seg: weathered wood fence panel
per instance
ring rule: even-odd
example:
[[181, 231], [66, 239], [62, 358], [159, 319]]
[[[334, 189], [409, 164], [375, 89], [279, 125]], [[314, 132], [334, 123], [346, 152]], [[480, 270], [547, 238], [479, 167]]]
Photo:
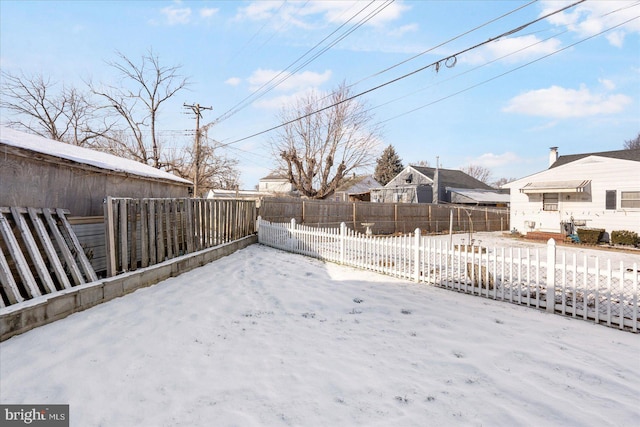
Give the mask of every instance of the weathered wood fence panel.
[[349, 229], [344, 222], [337, 228], [323, 228], [298, 225], [295, 220], [285, 223], [272, 223], [259, 218], [258, 223], [258, 237], [260, 243], [288, 251], [322, 259], [470, 294], [546, 310], [550, 312], [593, 321], [610, 326], [637, 332], [640, 319], [640, 306], [638, 298], [640, 273], [637, 262], [630, 266], [605, 264], [598, 260], [580, 259], [575, 256], [569, 259], [562, 253], [558, 257], [555, 242], [551, 239], [544, 251], [516, 248], [493, 248], [463, 245], [450, 246], [447, 242], [430, 238], [417, 229], [411, 235], [389, 236], [371, 236]]
[[297, 223], [313, 226], [322, 226], [337, 227], [343, 222], [358, 232], [365, 232], [366, 228], [365, 224], [373, 224], [372, 229], [374, 234], [393, 234], [412, 233], [417, 227], [426, 233], [439, 233], [448, 231], [451, 226], [454, 231], [501, 231], [510, 230], [508, 209], [447, 205], [395, 203], [342, 202], [319, 200], [307, 200], [288, 198], [264, 198], [260, 204], [258, 215], [265, 220], [275, 222], [287, 222], [294, 218]]
[[255, 233], [256, 210], [254, 201], [197, 199], [182, 198], [176, 199], [137, 199], [108, 197], [105, 201], [104, 231], [106, 236], [107, 274], [110, 277], [123, 272], [160, 263], [166, 260], [229, 242]]
[[68, 212], [61, 209], [42, 209], [15, 207], [1, 207], [0, 212], [0, 307], [3, 307], [54, 292], [97, 280], [97, 276], [67, 219]]

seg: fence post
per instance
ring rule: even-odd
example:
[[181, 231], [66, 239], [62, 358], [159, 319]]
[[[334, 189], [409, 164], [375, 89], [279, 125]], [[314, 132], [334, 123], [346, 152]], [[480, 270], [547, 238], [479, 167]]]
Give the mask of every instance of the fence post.
[[296, 223], [295, 218], [292, 218], [290, 222], [289, 243], [290, 251], [295, 253], [295, 243], [294, 232], [296, 227]]
[[555, 269], [556, 261], [556, 241], [552, 238], [547, 241], [547, 283], [546, 290], [547, 288], [546, 299], [546, 310], [552, 313], [556, 312], [555, 311], [555, 295], [556, 273]]
[[414, 247], [414, 274], [415, 280], [418, 284], [420, 281], [420, 242], [421, 232], [420, 228], [415, 228]]
[[346, 241], [346, 225], [343, 221], [340, 225], [340, 263], [343, 264], [345, 263]]
[[258, 216], [255, 223], [255, 227], [258, 235], [258, 242], [259, 242], [263, 241], [264, 237], [263, 236], [263, 231], [261, 231], [260, 222], [261, 224], [261, 216]]
[[104, 201], [105, 228], [106, 232], [106, 243], [107, 271], [107, 276], [112, 277], [116, 275], [117, 269], [116, 259], [115, 228], [115, 221], [113, 207], [113, 200], [111, 196], [108, 196]]

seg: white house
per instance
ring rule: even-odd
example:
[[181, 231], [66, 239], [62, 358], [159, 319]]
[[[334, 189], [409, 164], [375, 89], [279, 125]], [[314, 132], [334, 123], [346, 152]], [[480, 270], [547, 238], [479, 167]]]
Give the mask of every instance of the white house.
[[608, 234], [615, 230], [626, 230], [640, 233], [640, 150], [626, 150], [558, 156], [557, 147], [552, 147], [550, 154], [550, 165], [548, 169], [530, 176], [517, 180], [503, 186], [510, 189], [510, 198], [511, 210], [510, 217], [511, 227], [525, 234], [530, 231], [538, 231], [564, 233], [572, 232], [574, 228], [586, 227], [604, 229]]
[[281, 194], [293, 195], [295, 191], [294, 185], [290, 183], [286, 175], [276, 172], [272, 172], [267, 176], [260, 179], [258, 186], [258, 191], [262, 193]]

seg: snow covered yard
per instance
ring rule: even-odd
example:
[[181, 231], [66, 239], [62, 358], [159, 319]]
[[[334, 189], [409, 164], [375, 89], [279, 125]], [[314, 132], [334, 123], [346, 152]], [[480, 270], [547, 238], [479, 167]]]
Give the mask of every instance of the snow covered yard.
[[122, 426], [403, 425], [535, 425], [635, 425], [640, 418], [640, 339], [638, 335], [540, 311], [399, 280], [254, 245], [208, 265], [0, 343], [0, 403], [70, 403], [71, 426]]

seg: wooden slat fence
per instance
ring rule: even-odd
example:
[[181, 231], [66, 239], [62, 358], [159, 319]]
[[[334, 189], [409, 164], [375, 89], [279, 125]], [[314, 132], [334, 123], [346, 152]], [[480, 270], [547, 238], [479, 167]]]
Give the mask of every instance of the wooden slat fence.
[[297, 224], [295, 220], [285, 223], [273, 223], [258, 218], [259, 243], [288, 251], [394, 276], [478, 296], [524, 305], [636, 332], [640, 318], [638, 295], [640, 271], [636, 262], [633, 266], [617, 265], [586, 258], [566, 257], [564, 253], [557, 254], [555, 242], [551, 240], [544, 251], [523, 249], [453, 245], [423, 235], [418, 228], [412, 235], [392, 236], [368, 236], [348, 228], [344, 223], [335, 228], [317, 228]]
[[0, 308], [47, 294], [97, 280], [96, 275], [66, 216], [70, 212], [60, 209], [43, 209], [16, 207], [1, 207], [0, 212]]
[[255, 233], [256, 210], [254, 201], [197, 199], [180, 198], [174, 199], [137, 199], [108, 197], [105, 201], [105, 226], [107, 261], [107, 275], [112, 276], [127, 271], [132, 271], [162, 262], [166, 260], [229, 242]]
[[411, 233], [418, 227], [425, 233], [436, 233], [447, 232], [451, 226], [454, 231], [506, 231], [510, 229], [509, 209], [499, 208], [451, 205], [397, 203], [341, 202], [322, 200], [309, 200], [289, 198], [265, 198], [261, 200], [258, 214], [262, 219], [273, 222], [286, 222], [293, 218], [297, 223], [315, 226], [336, 227], [343, 222], [356, 231], [364, 232], [366, 228], [364, 224], [373, 223], [373, 234], [388, 234]]

